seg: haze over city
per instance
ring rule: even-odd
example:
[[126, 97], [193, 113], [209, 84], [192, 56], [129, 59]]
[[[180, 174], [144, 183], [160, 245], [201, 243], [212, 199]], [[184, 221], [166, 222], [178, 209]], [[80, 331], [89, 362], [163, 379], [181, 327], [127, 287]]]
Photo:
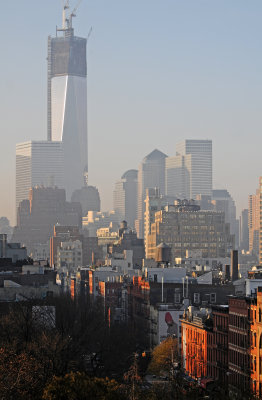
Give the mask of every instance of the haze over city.
[[[87, 70], [89, 183], [98, 187], [101, 195], [103, 210], [112, 208], [113, 185], [127, 169], [137, 168], [143, 157], [156, 148], [171, 156], [175, 155], [175, 143], [185, 139], [211, 139], [213, 143], [213, 188], [226, 188], [235, 200], [239, 211], [247, 205], [248, 194], [253, 193], [258, 185], [258, 178], [261, 173], [260, 160], [261, 131], [262, 125], [260, 115], [262, 86], [261, 71], [261, 20], [262, 4], [258, 1], [174, 1], [87, 1], [83, 0], [74, 19], [74, 28], [78, 36], [87, 37], [91, 25], [93, 29], [87, 45]], [[31, 0], [26, 2], [6, 2], [2, 5], [1, 44], [3, 57], [0, 67], [1, 77], [2, 141], [0, 161], [1, 173], [0, 178], [1, 190], [0, 207], [1, 213], [15, 222], [15, 144], [24, 140], [46, 140], [47, 35], [55, 35], [55, 25], [61, 25], [61, 1], [36, 2]]]
[[262, 400], [262, 227], [261, 108], [262, 102], [261, 1], [223, 0], [47, 0], [40, 2], [29, 0], [25, 2], [5, 2], [1, 8], [0, 40], [2, 45], [0, 100], [1, 113], [0, 180], [0, 395], [2, 400], [160, 400], [202, 400]]

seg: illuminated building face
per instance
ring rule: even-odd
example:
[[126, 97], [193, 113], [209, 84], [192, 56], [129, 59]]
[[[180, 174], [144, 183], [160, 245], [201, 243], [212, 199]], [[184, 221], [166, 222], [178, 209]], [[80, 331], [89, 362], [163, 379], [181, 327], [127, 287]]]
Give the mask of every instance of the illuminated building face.
[[87, 98], [86, 65], [86, 39], [76, 37], [72, 34], [70, 37], [63, 36], [54, 38], [49, 38], [48, 47], [48, 140], [55, 141], [62, 141], [64, 150], [65, 168], [64, 166], [65, 186], [67, 196], [71, 196], [73, 191], [82, 187], [84, 176], [88, 169], [87, 164]]

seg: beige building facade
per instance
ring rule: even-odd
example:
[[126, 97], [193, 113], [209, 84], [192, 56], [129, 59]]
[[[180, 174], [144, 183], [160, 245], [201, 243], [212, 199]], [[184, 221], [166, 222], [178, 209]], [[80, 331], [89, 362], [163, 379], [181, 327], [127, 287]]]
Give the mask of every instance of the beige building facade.
[[260, 220], [260, 191], [261, 190], [257, 189], [255, 194], [251, 195], [249, 195], [248, 200], [248, 216], [249, 238], [249, 250], [252, 254], [256, 254], [258, 257], [259, 249], [259, 242]]
[[234, 246], [234, 236], [230, 234], [230, 227], [228, 223], [225, 223], [225, 218], [224, 213], [211, 211], [202, 211], [196, 206], [182, 207], [177, 204], [166, 206], [165, 210], [158, 211], [155, 215], [155, 221], [151, 226], [151, 233], [147, 236], [148, 252], [148, 258], [155, 258], [156, 254], [156, 249], [159, 244], [163, 242], [171, 247], [172, 257], [173, 262], [176, 257], [185, 257], [187, 250], [196, 250], [201, 251], [203, 258], [207, 258], [226, 257]]

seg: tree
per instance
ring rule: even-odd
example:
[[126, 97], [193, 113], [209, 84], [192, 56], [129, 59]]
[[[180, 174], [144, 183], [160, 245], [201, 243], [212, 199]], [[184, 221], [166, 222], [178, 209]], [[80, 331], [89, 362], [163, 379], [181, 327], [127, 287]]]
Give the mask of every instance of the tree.
[[[19, 360], [24, 358], [27, 366], [28, 380], [25, 376], [28, 388], [26, 393], [43, 393], [44, 388], [54, 376], [62, 377], [71, 372], [83, 372], [93, 377], [106, 378], [119, 378], [119, 382], [123, 380], [123, 373], [128, 370], [132, 362], [132, 356], [138, 349], [139, 337], [133, 335], [129, 325], [112, 323], [109, 327], [104, 317], [103, 304], [99, 301], [93, 301], [89, 297], [72, 300], [70, 296], [64, 295], [59, 297], [47, 298], [43, 300], [35, 299], [8, 304], [5, 310], [6, 314], [0, 318], [0, 348], [6, 349], [12, 349], [12, 359], [14, 364], [17, 357], [17, 369], [19, 366]], [[21, 365], [21, 371], [10, 367], [7, 372], [10, 382], [24, 373]], [[0, 368], [4, 371], [7, 364], [2, 356], [0, 360]], [[35, 377], [35, 368], [39, 371], [37, 379], [29, 379]], [[24, 397], [30, 399], [29, 394]], [[32, 368], [32, 377], [29, 376]], [[0, 400], [1, 398], [1, 386], [0, 388]]]
[[169, 374], [174, 372], [174, 370], [179, 362], [179, 354], [177, 338], [169, 337], [154, 348], [152, 355], [152, 359], [149, 365], [148, 371], [153, 374], [159, 375], [164, 374]]
[[102, 378], [89, 378], [86, 374], [78, 372], [74, 373], [71, 372], [63, 377], [54, 377], [49, 385], [48, 384], [44, 391], [43, 398], [45, 400], [116, 400], [124, 400], [124, 396], [121, 391], [121, 386], [116, 381]]
[[25, 352], [21, 352], [20, 354], [16, 354], [12, 349], [5, 347], [7, 348], [0, 348], [0, 396], [1, 400], [9, 400], [16, 399], [14, 400], [25, 399], [29, 400], [32, 399], [40, 399], [43, 388], [43, 373], [42, 367], [34, 357]]
[[139, 399], [139, 383], [141, 383], [141, 378], [139, 375], [137, 358], [138, 360], [138, 355], [136, 352], [133, 356], [133, 362], [129, 369], [129, 370], [124, 376], [124, 380], [126, 381], [129, 394], [129, 398], [130, 400], [134, 400]]

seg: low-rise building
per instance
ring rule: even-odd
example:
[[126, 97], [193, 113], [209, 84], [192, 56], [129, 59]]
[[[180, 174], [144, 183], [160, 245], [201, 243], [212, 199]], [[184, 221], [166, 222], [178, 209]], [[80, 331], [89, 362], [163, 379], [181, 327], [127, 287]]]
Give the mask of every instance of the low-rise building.
[[249, 313], [249, 317], [248, 321], [250, 324], [250, 334], [249, 338], [250, 342], [250, 347], [249, 351], [250, 355], [250, 362], [249, 362], [251, 382], [251, 388], [254, 394], [260, 398], [261, 398], [262, 394], [262, 286], [257, 291], [257, 295], [252, 297], [250, 303]]
[[185, 372], [191, 377], [195, 379], [200, 379], [208, 376], [207, 360], [208, 332], [212, 332], [212, 321], [206, 309], [203, 309], [198, 312], [194, 312], [190, 306], [181, 322], [182, 336], [182, 362]]
[[109, 326], [113, 322], [127, 322], [127, 304], [128, 306], [127, 297], [127, 288], [126, 284], [121, 281], [116, 282], [104, 281], [99, 281], [99, 295], [103, 298], [104, 304], [104, 308], [105, 316], [108, 322]]
[[58, 270], [62, 269], [65, 271], [72, 272], [76, 270], [78, 266], [82, 266], [82, 244], [80, 240], [76, 240], [74, 241], [70, 240], [66, 242], [61, 242], [61, 245], [58, 247], [57, 252], [57, 268]]
[[96, 269], [90, 269], [89, 272], [89, 293], [95, 297], [99, 295], [99, 282], [121, 282], [122, 280], [122, 273], [120, 273], [114, 270], [113, 271], [111, 267], [100, 267]]
[[120, 228], [118, 232], [118, 240], [112, 244], [107, 247], [110, 254], [115, 252], [120, 253], [126, 250], [132, 250], [133, 254], [133, 258], [132, 262], [135, 267], [141, 269], [143, 260], [145, 256], [144, 240], [138, 238], [136, 232], [128, 227], [126, 221], [121, 221]]
[[115, 211], [101, 212], [92, 211], [88, 211], [87, 215], [82, 218], [82, 223], [83, 229], [87, 230], [89, 233], [89, 237], [95, 237], [98, 229], [103, 228], [109, 227], [111, 225], [113, 231], [117, 232], [117, 231], [119, 227], [120, 219], [119, 215]]
[[175, 267], [168, 267], [168, 268], [163, 266], [163, 268], [145, 268], [143, 271], [145, 275], [146, 279], [147, 279], [151, 282], [152, 281], [156, 283], [182, 283], [186, 278], [186, 270], [185, 268]]
[[25, 260], [27, 257], [27, 250], [24, 246], [23, 248], [20, 243], [8, 243], [7, 238], [7, 234], [0, 234], [0, 258], [8, 258], [12, 259], [13, 264], [14, 263], [19, 260]]
[[229, 320], [228, 341], [229, 359], [228, 363], [229, 379], [229, 386], [230, 384], [235, 392], [236, 388], [240, 391], [249, 391], [251, 387], [250, 380], [250, 366], [249, 343], [249, 333], [250, 329], [249, 320], [249, 310], [250, 298], [230, 297], [229, 300]]
[[128, 275], [128, 270], [133, 269], [133, 254], [132, 250], [124, 250], [123, 253], [116, 253], [110, 254], [106, 257], [105, 264], [106, 266], [110, 267], [114, 270], [124, 275]]
[[[180, 320], [183, 316], [184, 311], [187, 309], [188, 304], [187, 300], [182, 303], [172, 303], [168, 304], [160, 303], [155, 306], [151, 305], [150, 308], [150, 321], [151, 325], [150, 330], [150, 345], [152, 348], [157, 345], [158, 345], [168, 337], [171, 336], [177, 338], [180, 347], [182, 342], [181, 335], [181, 325]], [[180, 291], [175, 292], [180, 296]], [[180, 297], [176, 299], [180, 299]]]
[[228, 305], [212, 305], [213, 331], [211, 351], [211, 354], [208, 354], [208, 376], [212, 377], [219, 382], [226, 388], [228, 384], [228, 375], [229, 377], [228, 368], [228, 336], [229, 314], [229, 309]]

